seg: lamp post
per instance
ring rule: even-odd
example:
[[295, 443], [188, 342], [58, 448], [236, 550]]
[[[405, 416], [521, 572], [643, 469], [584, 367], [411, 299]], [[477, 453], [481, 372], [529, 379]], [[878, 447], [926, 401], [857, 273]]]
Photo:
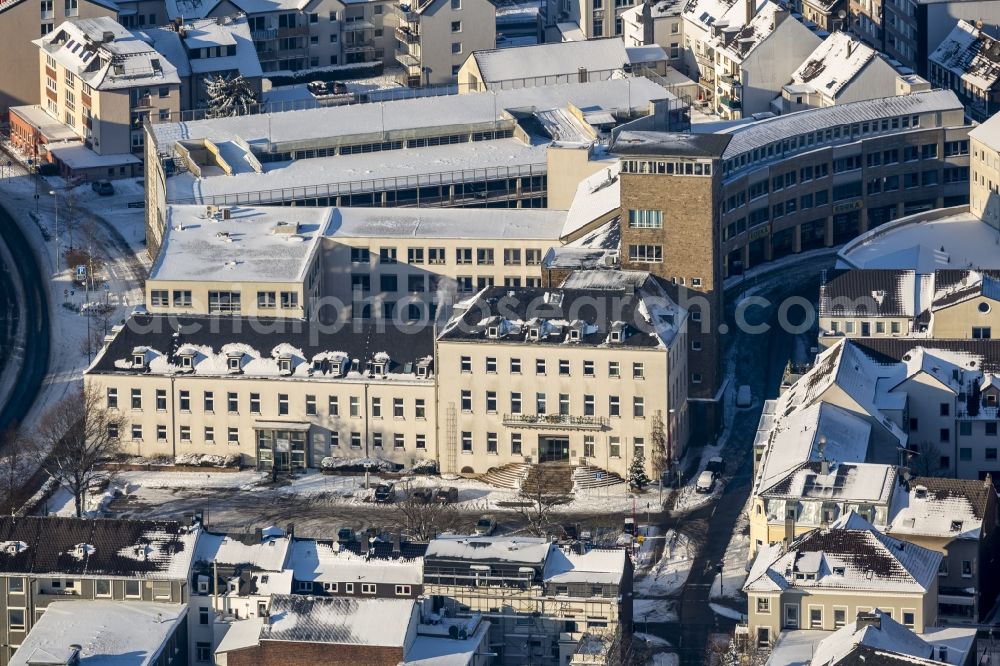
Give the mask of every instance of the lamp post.
[[50, 190], [49, 194], [54, 197], [55, 215], [56, 246], [56, 272], [59, 273], [60, 269], [60, 261], [59, 257], [60, 251], [60, 234], [59, 227], [58, 204], [58, 196], [56, 190]]

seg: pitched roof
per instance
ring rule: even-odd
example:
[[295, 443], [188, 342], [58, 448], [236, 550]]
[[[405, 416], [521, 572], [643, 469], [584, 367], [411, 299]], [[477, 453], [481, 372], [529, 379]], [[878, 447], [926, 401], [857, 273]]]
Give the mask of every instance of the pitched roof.
[[49, 574], [61, 573], [70, 575], [129, 577], [151, 579], [186, 579], [189, 574], [200, 529], [182, 526], [179, 522], [111, 519], [88, 520], [57, 517], [0, 518], [0, 573]]
[[884, 338], [872, 337], [852, 339], [852, 343], [860, 350], [880, 364], [893, 363], [909, 360], [918, 348], [929, 351], [932, 355], [937, 351], [949, 352], [953, 358], [964, 357], [962, 364], [966, 370], [976, 370], [995, 374], [1000, 372], [1000, 339], [935, 339], [917, 340], [902, 338]]
[[933, 647], [906, 627], [878, 608], [871, 613], [863, 615], [832, 633], [818, 644], [810, 666], [833, 666], [841, 663], [856, 647], [861, 647], [924, 659], [931, 658]]
[[971, 88], [990, 91], [1000, 77], [1000, 41], [963, 19], [959, 19], [957, 24], [928, 58], [932, 62], [949, 71]]
[[757, 556], [767, 558], [760, 563], [755, 562], [744, 588], [748, 591], [773, 591], [792, 586], [804, 589], [877, 590], [899, 592], [927, 592], [935, 582], [941, 557], [940, 553], [881, 534], [859, 515], [849, 515], [832, 524], [830, 528], [812, 530], [799, 537], [785, 548], [781, 543]]
[[916, 273], [912, 270], [882, 269], [857, 269], [830, 272], [821, 287], [820, 296], [820, 316], [853, 316], [912, 317], [915, 313], [915, 287]]
[[869, 62], [878, 57], [876, 51], [856, 38], [843, 31], [837, 31], [826, 38], [806, 59], [792, 75], [791, 85], [803, 85], [830, 98], [836, 98], [840, 92]]
[[574, 42], [558, 42], [510, 48], [474, 51], [471, 57], [475, 59], [483, 79], [487, 83], [517, 79], [574, 74], [581, 68], [591, 72], [621, 69], [630, 61], [623, 39], [615, 37]]
[[997, 492], [990, 480], [969, 480], [938, 477], [914, 477], [908, 483], [908, 487], [895, 492], [886, 533], [897, 535], [922, 535], [951, 538], [979, 539], [983, 520], [991, 502], [996, 502]]
[[839, 501], [857, 501], [877, 503], [887, 503], [892, 495], [892, 489], [896, 479], [896, 467], [889, 465], [854, 462], [836, 462], [828, 463], [828, 472], [823, 475], [823, 462], [811, 461], [803, 464], [780, 481], [760, 492], [760, 496], [805, 499], [829, 499]]
[[953, 271], [936, 271], [935, 276], [935, 291], [931, 305], [931, 310], [936, 310], [954, 305], [980, 296], [994, 300], [1000, 300], [1000, 272], [994, 271], [977, 271], [973, 270]]
[[269, 622], [261, 628], [260, 640], [390, 647], [404, 647], [411, 623], [415, 621], [416, 607], [413, 599], [360, 598], [350, 597], [319, 597], [296, 595], [273, 595], [271, 599]]

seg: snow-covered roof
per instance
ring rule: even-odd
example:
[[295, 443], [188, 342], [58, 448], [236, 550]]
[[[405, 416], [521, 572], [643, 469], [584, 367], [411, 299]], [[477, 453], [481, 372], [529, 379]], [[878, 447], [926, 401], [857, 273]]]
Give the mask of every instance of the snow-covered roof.
[[557, 584], [570, 583], [619, 584], [624, 574], [626, 563], [626, 555], [624, 549], [593, 549], [583, 554], [579, 554], [556, 548], [551, 551], [545, 562], [543, 577], [546, 583]]
[[228, 220], [220, 213], [209, 215], [205, 206], [191, 205], [175, 205], [168, 208], [161, 249], [148, 277], [153, 281], [260, 282], [302, 282], [318, 250], [320, 237], [331, 219], [332, 209], [304, 207], [230, 207]]
[[472, 628], [466, 629], [466, 638], [453, 638], [448, 635], [426, 635], [422, 632], [427, 629], [445, 629], [445, 624], [418, 626], [418, 634], [406, 652], [401, 666], [467, 666], [477, 663], [475, 655], [482, 654], [483, 644], [491, 625], [488, 621], [477, 619], [474, 624], [466, 621], [466, 625], [472, 624]]
[[223, 534], [203, 533], [196, 548], [195, 563], [216, 563], [222, 565], [249, 565], [258, 570], [273, 572], [282, 571], [285, 567], [292, 540], [286, 536], [267, 536], [258, 541], [253, 538], [240, 538]]
[[525, 209], [516, 210], [480, 208], [476, 209], [422, 208], [374, 208], [350, 207], [332, 209], [329, 223], [324, 233], [327, 237], [414, 238], [479, 238], [549, 240], [556, 242], [561, 236], [566, 215], [565, 211]]
[[[1000, 232], [965, 209], [946, 215], [917, 215], [879, 227], [878, 232], [863, 236], [843, 249], [839, 255], [841, 265], [863, 268], [894, 268], [915, 270], [919, 274], [929, 274], [939, 269], [969, 268], [984, 269], [1000, 269], [1000, 261], [996, 250]], [[992, 140], [989, 131], [1000, 132], [1000, 114], [969, 131], [971, 136], [994, 122], [993, 130], [988, 129], [976, 137], [988, 144], [1000, 149], [1000, 134]]]
[[99, 154], [82, 143], [72, 142], [72, 143], [49, 145], [48, 152], [68, 168], [76, 170], [81, 169], [115, 167], [126, 165], [137, 165], [142, 163], [138, 157], [129, 153], [111, 153]]
[[546, 539], [533, 537], [507, 536], [480, 536], [444, 535], [429, 542], [424, 560], [443, 559], [472, 560], [488, 560], [543, 565], [554, 546]]
[[296, 581], [335, 582], [361, 581], [365, 582], [418, 585], [422, 583], [422, 561], [418, 559], [390, 559], [368, 558], [346, 550], [312, 540], [297, 539], [294, 543], [288, 565], [292, 570]]
[[869, 522], [852, 512], [834, 522], [828, 529], [815, 529], [799, 537], [786, 547], [780, 542], [760, 550], [743, 589], [752, 592], [778, 591], [794, 585], [797, 589], [875, 591], [906, 593], [924, 593], [931, 589], [936, 579], [942, 554], [880, 533]]
[[876, 607], [870, 614], [863, 615], [835, 631], [817, 645], [810, 666], [833, 666], [838, 663], [858, 646], [865, 646], [871, 648], [924, 659], [931, 658], [933, 651], [932, 646], [912, 631]]
[[561, 235], [568, 236], [600, 218], [612, 214], [621, 207], [621, 195], [619, 174], [621, 167], [620, 159], [610, 160], [607, 168], [599, 170], [579, 183], [577, 190], [565, 219]]
[[221, 203], [232, 200], [259, 205], [278, 204], [288, 198], [291, 188], [315, 187], [317, 192], [329, 192], [331, 197], [343, 194], [384, 191], [399, 186], [432, 186], [462, 182], [474, 176], [482, 178], [484, 173], [541, 174], [546, 173], [546, 145], [541, 143], [529, 145], [511, 137], [505, 139], [348, 155], [340, 155], [296, 160], [289, 162], [263, 162], [263, 173], [247, 171], [229, 176], [198, 178], [188, 171], [167, 179], [168, 200], [177, 203]]
[[81, 600], [77, 601], [56, 601], [45, 607], [45, 612], [33, 622], [31, 629], [9, 661], [10, 666], [24, 666], [42, 664], [66, 664], [70, 646], [81, 646], [78, 655], [79, 663], [85, 666], [144, 666], [159, 663], [162, 654], [170, 652], [169, 640], [185, 620], [188, 609], [186, 604], [173, 604], [138, 601]]
[[760, 495], [766, 497], [808, 499], [828, 499], [840, 502], [863, 502], [877, 504], [888, 504], [896, 479], [896, 467], [891, 465], [856, 462], [836, 462], [828, 464], [827, 474], [823, 473], [823, 463], [811, 461], [802, 465], [773, 485], [762, 490]]
[[243, 620], [236, 620], [229, 624], [225, 634], [215, 650], [215, 654], [224, 654], [231, 651], [254, 647], [258, 645], [264, 618], [258, 617], [253, 617]]
[[996, 501], [996, 492], [990, 481], [967, 480], [931, 477], [915, 477], [908, 482], [908, 488], [898, 490], [894, 495], [890, 513], [890, 523], [886, 530], [889, 534], [902, 536], [915, 535], [929, 536], [950, 539], [979, 539], [983, 520], [989, 504]]
[[[743, 26], [745, 22], [745, 0], [687, 0], [683, 10], [684, 19], [692, 22], [703, 30], [708, 31], [714, 26], [718, 27], [727, 26]], [[761, 9], [768, 0], [756, 0], [754, 9], [755, 13]]]
[[947, 70], [962, 81], [964, 87], [987, 92], [991, 91], [1000, 77], [1000, 42], [965, 19], [959, 19], [952, 31], [928, 57], [929, 61]]
[[809, 91], [819, 93], [830, 99], [835, 99], [847, 84], [874, 58], [879, 57], [876, 51], [848, 33], [839, 30], [826, 38], [805, 60], [792, 75], [790, 86], [805, 86]]
[[593, 72], [621, 69], [631, 60], [621, 37], [569, 42], [558, 42], [511, 48], [474, 51], [471, 57], [475, 59], [483, 80], [487, 84], [509, 80], [551, 77], [570, 74], [575, 75], [581, 68]]
[[[166, 8], [168, 17], [171, 21], [177, 18], [192, 19], [204, 18], [213, 15], [217, 7], [223, 4], [223, 0], [166, 0]], [[249, 15], [286, 11], [303, 10], [308, 4], [308, 0], [228, 0], [240, 11]]]
[[[788, 139], [822, 129], [885, 118], [963, 109], [962, 104], [951, 90], [934, 90], [904, 95], [880, 98], [794, 112], [723, 130], [734, 137], [724, 152], [723, 159], [729, 159], [772, 143], [781, 143]], [[793, 152], [802, 152], [815, 149], [815, 143], [808, 146], [796, 148]], [[788, 155], [777, 150], [773, 159], [785, 159]], [[755, 167], [760, 166], [762, 159], [754, 163]], [[904, 132], [910, 130], [900, 129], [895, 132]], [[692, 129], [699, 131], [696, 124]]]
[[[570, 104], [579, 109], [600, 108], [608, 111], [629, 108], [634, 112], [645, 113], [651, 100], [673, 99], [673, 95], [651, 80], [640, 77], [597, 81], [419, 98], [203, 120], [181, 123], [156, 123], [152, 129], [158, 141], [176, 138], [181, 131], [186, 139], [208, 138], [217, 141], [239, 137], [253, 146], [266, 147], [298, 142], [307, 147], [337, 139], [342, 143], [352, 143], [351, 138], [386, 141], [396, 133], [459, 126], [464, 128], [481, 127], [484, 131], [494, 128], [508, 110], [526, 109], [534, 112], [567, 108]], [[481, 149], [483, 142], [475, 142]]]
[[34, 41], [43, 51], [95, 89], [104, 90], [124, 89], [141, 86], [154, 86], [181, 83], [176, 67], [153, 47], [127, 30], [113, 19], [106, 17], [79, 18], [64, 22], [51, 32]]
[[[765, 0], [748, 24], [744, 24], [743, 17], [721, 29], [720, 33], [708, 41], [712, 48], [727, 55], [730, 60], [741, 62], [770, 37], [783, 20], [798, 20], [788, 17], [788, 11], [773, 1]], [[731, 11], [727, 16], [736, 17]], [[736, 5], [742, 7], [742, 0]], [[716, 28], [721, 25], [717, 21]]]
[[[117, 333], [89, 369], [88, 373], [113, 374], [145, 373], [165, 376], [178, 375], [248, 377], [294, 380], [352, 382], [395, 382], [433, 386], [434, 326], [426, 323], [410, 323], [386, 326], [377, 321], [338, 326], [329, 326], [299, 319], [261, 320], [255, 317], [215, 316], [134, 315]], [[141, 367], [134, 364], [137, 348], [144, 359]], [[232, 359], [238, 360], [238, 368], [229, 367]], [[183, 358], [191, 359], [186, 366]]]
[[978, 297], [983, 297], [993, 300], [1000, 300], [1000, 280], [995, 273], [973, 270], [955, 272], [951, 271], [945, 272], [941, 271], [935, 272], [935, 278], [941, 277], [935, 281], [935, 289], [930, 306], [931, 310], [936, 310], [947, 307]]
[[269, 622], [261, 629], [260, 640], [319, 643], [346, 645], [363, 645], [385, 647], [404, 647], [412, 624], [416, 622], [417, 609], [414, 599], [402, 599], [342, 597], [318, 597], [298, 595], [274, 595], [271, 600]]

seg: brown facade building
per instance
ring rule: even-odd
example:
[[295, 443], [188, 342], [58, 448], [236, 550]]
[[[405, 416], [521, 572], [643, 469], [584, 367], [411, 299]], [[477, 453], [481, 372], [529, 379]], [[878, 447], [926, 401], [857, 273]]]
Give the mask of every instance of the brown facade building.
[[731, 137], [725, 134], [678, 134], [627, 131], [619, 135], [612, 150], [621, 158], [621, 264], [623, 269], [648, 271], [671, 282], [677, 289], [676, 299], [689, 311], [688, 389], [694, 423], [700, 423], [706, 431], [694, 435], [709, 436], [722, 411], [717, 408], [722, 382], [720, 342], [717, 333], [723, 331], [723, 281], [720, 242], [719, 202], [722, 186], [719, 162]]

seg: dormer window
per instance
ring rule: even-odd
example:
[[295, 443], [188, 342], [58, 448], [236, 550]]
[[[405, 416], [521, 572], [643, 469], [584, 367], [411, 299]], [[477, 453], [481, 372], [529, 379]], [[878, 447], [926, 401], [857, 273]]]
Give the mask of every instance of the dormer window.
[[951, 531], [956, 532], [961, 531], [963, 525], [963, 521], [951, 521]]
[[241, 356], [228, 356], [228, 368], [230, 372], [239, 372], [241, 369]]
[[386, 369], [386, 364], [383, 362], [375, 362], [372, 366], [372, 371], [374, 375], [380, 376], [384, 376]]
[[191, 369], [193, 366], [193, 356], [189, 354], [181, 355], [180, 362], [181, 360], [181, 367], [185, 369]]
[[622, 338], [622, 332], [619, 330], [613, 330], [610, 334], [610, 342], [621, 342]]
[[139, 368], [144, 367], [145, 356], [141, 353], [137, 353], [133, 355], [133, 366]]
[[570, 330], [569, 335], [569, 339], [572, 341], [580, 341], [580, 331], [574, 328]]
[[291, 373], [291, 358], [280, 358], [279, 361], [279, 371], [284, 374]]
[[489, 326], [487, 332], [487, 336], [490, 338], [495, 339], [499, 337], [499, 328], [496, 326]]
[[845, 567], [833, 567], [833, 574], [836, 575], [841, 576], [845, 575]]
[[528, 331], [528, 340], [538, 340], [540, 336], [540, 327], [536, 325], [532, 325]]

